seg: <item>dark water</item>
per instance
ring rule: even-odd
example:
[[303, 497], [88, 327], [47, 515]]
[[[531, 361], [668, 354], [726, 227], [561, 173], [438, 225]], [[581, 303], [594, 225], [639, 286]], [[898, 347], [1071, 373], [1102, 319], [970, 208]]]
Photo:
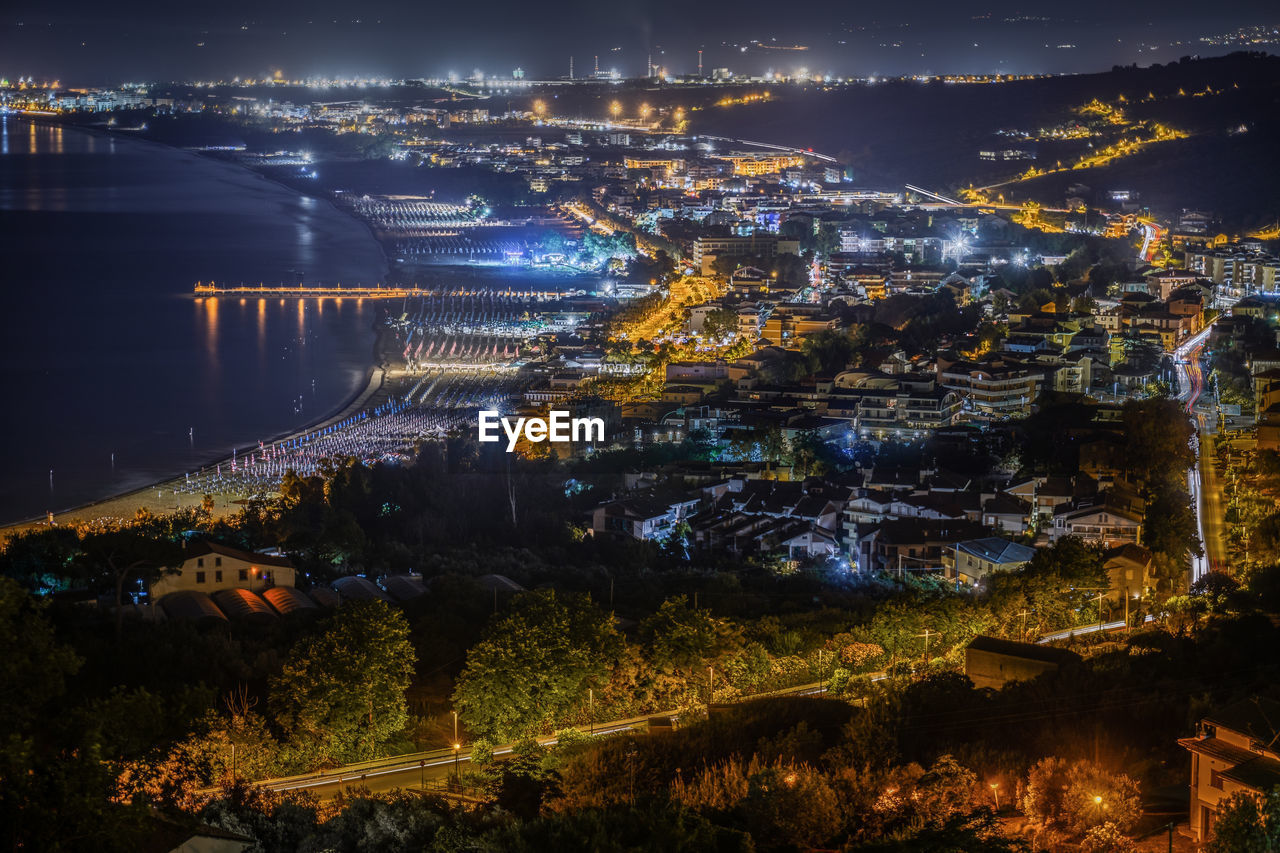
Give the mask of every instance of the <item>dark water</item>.
[[0, 401], [0, 522], [65, 508], [174, 476], [240, 447], [301, 426], [336, 409], [363, 386], [370, 364], [377, 302], [225, 299], [199, 302], [189, 297], [194, 281], [289, 283], [301, 272], [308, 281], [372, 283], [387, 275], [382, 255], [365, 227], [326, 203], [297, 194], [234, 166], [149, 143], [6, 119], [0, 126]]

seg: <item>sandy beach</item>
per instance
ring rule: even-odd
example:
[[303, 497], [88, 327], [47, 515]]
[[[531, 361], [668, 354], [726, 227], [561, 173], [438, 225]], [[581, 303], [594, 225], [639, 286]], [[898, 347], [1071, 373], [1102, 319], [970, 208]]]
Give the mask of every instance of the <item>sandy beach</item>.
[[[53, 522], [60, 526], [101, 519], [133, 519], [140, 508], [160, 513], [202, 506], [205, 493], [191, 493], [184, 490], [185, 477], [176, 477], [165, 481], [58, 513], [52, 514]], [[370, 369], [370, 376], [364, 388], [336, 413], [296, 431], [271, 438], [271, 442], [288, 440], [325, 428], [380, 402], [387, 393], [387, 371], [380, 367]], [[213, 493], [215, 517], [234, 515], [244, 506], [245, 496], [239, 493]], [[48, 525], [48, 516], [26, 520], [0, 527], [0, 535]], [[209, 463], [206, 468], [231, 461], [229, 456]]]

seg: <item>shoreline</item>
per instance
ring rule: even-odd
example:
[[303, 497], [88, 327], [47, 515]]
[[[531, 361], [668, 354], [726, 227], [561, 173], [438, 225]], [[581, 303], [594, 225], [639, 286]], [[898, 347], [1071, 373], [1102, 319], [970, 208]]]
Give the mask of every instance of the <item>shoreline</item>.
[[[156, 501], [174, 500], [175, 506], [156, 506], [154, 511], [160, 513], [202, 504], [203, 496], [176, 492], [172, 487], [180, 483], [185, 484], [187, 471], [178, 475], [51, 513], [55, 525], [105, 518], [131, 518], [138, 509], [149, 508]], [[122, 139], [184, 153], [243, 171], [302, 197], [308, 197], [323, 201], [343, 217], [362, 226], [378, 248], [385, 277], [390, 275], [391, 267], [385, 245], [377, 237], [370, 224], [337, 205], [334, 200], [323, 195], [310, 193], [233, 160], [205, 155], [201, 152], [102, 126], [76, 124], [39, 117], [19, 116], [21, 120], [45, 126], [66, 127], [91, 135]], [[385, 389], [388, 372], [381, 359], [383, 340], [380, 317], [375, 317], [372, 329], [374, 336], [365, 382], [334, 410], [318, 419], [262, 440], [268, 444], [295, 438], [337, 422], [365, 408]], [[0, 537], [35, 527], [48, 525], [49, 513], [0, 523]], [[196, 466], [201, 471], [229, 461], [243, 450], [253, 451], [258, 445], [249, 444]], [[239, 503], [225, 494], [220, 504], [215, 494], [215, 518], [229, 515], [240, 509]], [[156, 497], [150, 504], [146, 498], [155, 491]], [[167, 486], [170, 493], [166, 498], [163, 494]]]
[[[52, 513], [54, 526], [107, 518], [131, 518], [139, 509], [150, 509], [158, 514], [188, 507], [198, 507], [203, 503], [204, 494], [177, 492], [173, 487], [186, 483], [185, 474], [167, 478], [141, 487]], [[284, 432], [263, 440], [264, 445], [297, 438], [341, 420], [366, 408], [385, 389], [388, 372], [385, 367], [375, 364], [369, 368], [365, 384], [339, 408], [320, 419], [297, 429]], [[48, 526], [48, 514], [0, 524], [0, 536], [36, 527]], [[239, 511], [242, 499], [225, 494], [215, 495], [214, 517], [225, 517]], [[234, 455], [228, 454], [202, 464], [197, 470], [201, 471], [231, 461]], [[257, 444], [235, 449], [235, 453], [256, 450]], [[153, 506], [155, 501], [175, 501], [175, 506]]]

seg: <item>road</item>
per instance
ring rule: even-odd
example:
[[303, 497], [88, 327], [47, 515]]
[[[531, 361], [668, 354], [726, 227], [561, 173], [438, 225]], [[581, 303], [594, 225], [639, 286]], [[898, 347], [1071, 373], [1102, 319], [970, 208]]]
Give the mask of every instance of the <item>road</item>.
[[1147, 264], [1153, 260], [1156, 249], [1160, 246], [1165, 230], [1150, 220], [1138, 220], [1144, 232], [1143, 243], [1139, 253], [1140, 260]]
[[[366, 789], [373, 793], [383, 793], [398, 789], [419, 789], [440, 784], [471, 761], [472, 749], [465, 745], [456, 751], [448, 748], [348, 765], [328, 771], [262, 780], [254, 784], [277, 791], [305, 791], [325, 800], [330, 800], [340, 793]], [[597, 736], [627, 732], [645, 733], [652, 718], [678, 718], [680, 712], [670, 711], [657, 714], [647, 715], [577, 727], [582, 733]], [[826, 693], [826, 682], [817, 682], [743, 698], [751, 699], [775, 696], [805, 696]], [[493, 754], [496, 758], [508, 755], [514, 750], [514, 743], [494, 747]], [[554, 746], [558, 738], [551, 736], [536, 739], [542, 746]], [[883, 672], [872, 675], [873, 682], [884, 678]]]
[[1196, 430], [1195, 447], [1197, 464], [1188, 472], [1188, 489], [1196, 509], [1197, 531], [1204, 549], [1204, 554], [1193, 557], [1191, 579], [1193, 583], [1213, 568], [1220, 568], [1226, 566], [1222, 494], [1214, 465], [1214, 438], [1212, 430], [1212, 418], [1198, 405], [1205, 386], [1200, 360], [1203, 348], [1211, 329], [1211, 325], [1179, 346], [1174, 355], [1180, 388], [1179, 399], [1185, 403], [1185, 410]]

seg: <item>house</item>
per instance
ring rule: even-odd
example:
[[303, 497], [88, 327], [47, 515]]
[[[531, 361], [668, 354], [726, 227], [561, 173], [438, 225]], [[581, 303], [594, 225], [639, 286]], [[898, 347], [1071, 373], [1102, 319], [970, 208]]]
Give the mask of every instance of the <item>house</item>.
[[861, 570], [870, 572], [881, 571], [900, 574], [911, 571], [945, 571], [944, 554], [951, 554], [955, 543], [980, 536], [985, 531], [979, 523], [967, 520], [931, 519], [890, 519], [865, 530], [859, 529], [858, 541], [851, 549]]
[[202, 592], [208, 594], [227, 589], [242, 589], [259, 593], [275, 586], [295, 586], [295, 569], [287, 557], [244, 551], [204, 540], [191, 543], [186, 549], [182, 563], [175, 567], [171, 567], [151, 584], [148, 593], [151, 601], [157, 601], [170, 594], [183, 591]]
[[1253, 698], [1226, 707], [1201, 718], [1196, 737], [1181, 739], [1177, 742], [1191, 753], [1190, 804], [1190, 831], [1195, 842], [1204, 842], [1211, 836], [1215, 819], [1223, 801], [1240, 792], [1262, 797], [1280, 784], [1280, 704], [1272, 699]]
[[671, 534], [679, 524], [692, 516], [699, 502], [699, 498], [681, 497], [669, 500], [648, 496], [642, 496], [613, 501], [599, 506], [593, 511], [592, 526], [593, 534], [648, 541], [662, 539]]
[[988, 575], [996, 572], [1016, 570], [1026, 564], [1036, 553], [1035, 549], [996, 536], [957, 542], [945, 558], [948, 563], [946, 576], [970, 584], [976, 583]]
[[1109, 550], [1104, 553], [1104, 567], [1108, 573], [1111, 590], [1121, 598], [1141, 596], [1152, 583], [1153, 555], [1148, 549], [1134, 543], [1128, 543]]
[[1086, 498], [1074, 500], [1055, 509], [1050, 537], [1054, 541], [1066, 536], [1073, 536], [1108, 547], [1139, 542], [1142, 527], [1143, 511], [1140, 499], [1128, 499], [1110, 490], [1100, 493], [1096, 499]]
[[1069, 503], [1074, 499], [1089, 496], [1096, 493], [1096, 482], [1088, 477], [1074, 479], [1063, 477], [1034, 477], [1008, 484], [1003, 491], [1008, 494], [1031, 502], [1036, 516], [1042, 521], [1050, 521], [1058, 507]]
[[1049, 646], [1006, 640], [981, 635], [974, 638], [967, 646], [965, 652], [965, 673], [977, 688], [988, 688], [999, 689], [1009, 682], [1033, 679], [1047, 672], [1052, 672], [1080, 660], [1079, 656], [1070, 651]]
[[1028, 501], [1006, 492], [999, 492], [982, 504], [982, 524], [999, 531], [1016, 534], [1026, 533], [1030, 529], [1031, 513], [1031, 506]]

